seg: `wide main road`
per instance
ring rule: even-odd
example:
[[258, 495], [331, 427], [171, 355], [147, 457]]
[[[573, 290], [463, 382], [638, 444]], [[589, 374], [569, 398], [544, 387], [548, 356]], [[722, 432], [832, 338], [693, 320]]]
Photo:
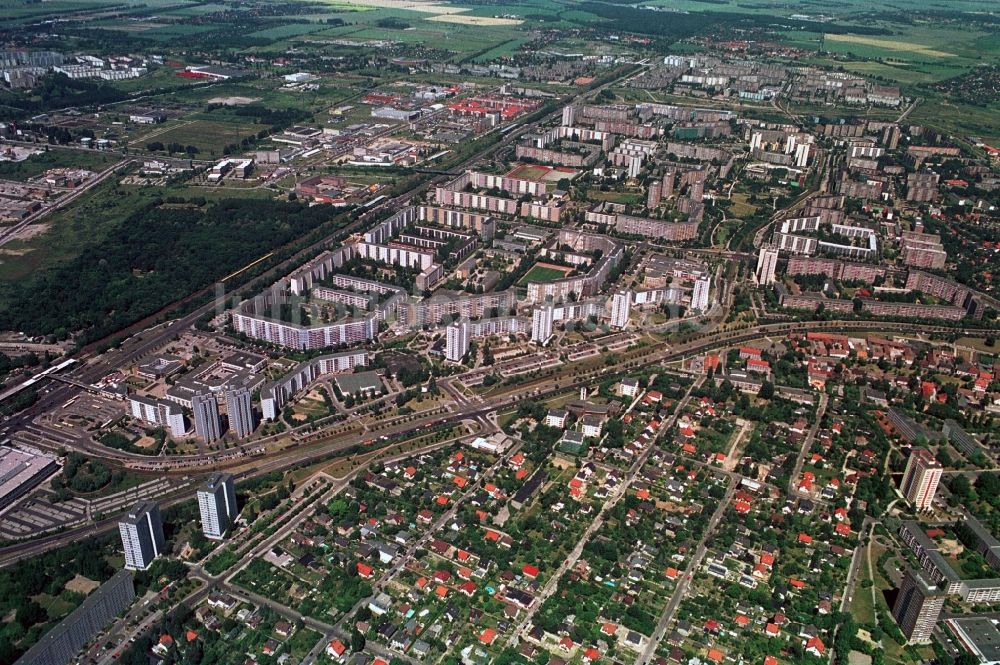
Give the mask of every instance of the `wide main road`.
[[[924, 334], [948, 332], [971, 332], [945, 326], [871, 321], [825, 321], [770, 324], [739, 331], [716, 332], [686, 343], [671, 347], [665, 343], [644, 347], [649, 352], [637, 360], [636, 366], [653, 366], [682, 359], [692, 355], [731, 346], [770, 335], [819, 331], [834, 332]], [[572, 377], [557, 375], [538, 379], [510, 387], [509, 391], [491, 398], [491, 402], [464, 404], [449, 414], [428, 419], [417, 418], [391, 434], [401, 439], [425, 432], [428, 426], [444, 423], [455, 424], [487, 416], [492, 412], [513, 407], [526, 399], [539, 399], [571, 389], [590, 384], [597, 378], [622, 371], [608, 368], [596, 368]], [[0, 566], [7, 565], [26, 556], [37, 555], [76, 539], [108, 531], [116, 527], [116, 519], [108, 520], [0, 549]], [[240, 473], [241, 477], [253, 477], [264, 473], [295, 468], [359, 443], [335, 441], [331, 444], [290, 449], [260, 461], [253, 469]], [[198, 469], [184, 468], [173, 472], [184, 474], [198, 473]], [[224, 467], [217, 462], [201, 469], [205, 471]], [[237, 460], [237, 464], [246, 464], [246, 460]]]

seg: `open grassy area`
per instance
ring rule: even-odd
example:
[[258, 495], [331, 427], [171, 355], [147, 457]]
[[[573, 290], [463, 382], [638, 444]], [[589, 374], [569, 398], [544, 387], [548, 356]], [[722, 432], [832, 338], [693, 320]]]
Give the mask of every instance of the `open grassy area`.
[[99, 242], [109, 230], [122, 222], [138, 206], [152, 198], [155, 193], [152, 189], [143, 191], [119, 188], [112, 178], [85, 194], [67, 209], [56, 212], [32, 227], [36, 231], [30, 238], [14, 240], [4, 245], [0, 252], [0, 298], [3, 298], [4, 284], [22, 279], [41, 269], [77, 256], [90, 243]]
[[545, 264], [535, 264], [522, 279], [520, 284], [525, 285], [530, 282], [550, 282], [565, 277], [569, 269], [552, 266]]
[[33, 156], [20, 162], [0, 161], [0, 178], [15, 180], [25, 180], [39, 175], [50, 169], [57, 168], [80, 168], [99, 172], [121, 160], [119, 155], [106, 152], [48, 148], [46, 152]]
[[587, 197], [597, 201], [609, 201], [614, 203], [629, 204], [639, 203], [645, 200], [645, 196], [637, 192], [627, 192], [601, 191], [593, 188], [588, 190]]
[[956, 102], [940, 95], [927, 95], [926, 100], [907, 118], [913, 122], [929, 125], [960, 137], [976, 136], [988, 142], [995, 143], [1000, 140], [1000, 124], [996, 123], [1000, 112], [1000, 103], [994, 103], [984, 108]]
[[226, 145], [239, 143], [245, 137], [253, 135], [265, 127], [254, 123], [234, 122], [196, 118], [172, 122], [168, 128], [160, 127], [137, 139], [141, 146], [156, 141], [164, 144], [177, 143], [184, 146], [193, 145], [199, 149], [198, 156], [202, 158], [221, 156]]

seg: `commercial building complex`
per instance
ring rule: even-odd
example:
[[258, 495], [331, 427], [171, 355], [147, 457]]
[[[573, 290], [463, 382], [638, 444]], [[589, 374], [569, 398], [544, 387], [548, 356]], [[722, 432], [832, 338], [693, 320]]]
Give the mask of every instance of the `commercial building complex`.
[[47, 455], [22, 450], [6, 446], [0, 446], [0, 509], [4, 508], [39, 484], [43, 480], [58, 469], [55, 459]]

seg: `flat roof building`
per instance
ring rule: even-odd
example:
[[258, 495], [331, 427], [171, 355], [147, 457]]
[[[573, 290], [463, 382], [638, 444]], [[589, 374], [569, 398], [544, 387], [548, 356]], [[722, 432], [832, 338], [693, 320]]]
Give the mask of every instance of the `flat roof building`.
[[925, 643], [929, 641], [938, 619], [946, 597], [946, 593], [929, 584], [921, 572], [909, 568], [904, 574], [896, 601], [892, 610], [892, 614], [909, 643]]
[[1000, 665], [1000, 632], [996, 620], [985, 616], [981, 617], [954, 618], [946, 621], [958, 641], [964, 649], [979, 659], [980, 663], [987, 665]]
[[210, 539], [221, 539], [236, 519], [238, 512], [233, 474], [213, 473], [198, 491], [197, 495], [203, 531], [206, 537]]
[[132, 572], [122, 569], [88, 596], [81, 605], [47, 633], [20, 658], [15, 665], [50, 665], [66, 663], [72, 660], [80, 649], [97, 635], [117, 616], [133, 603], [135, 595]]
[[0, 509], [5, 507], [32, 489], [46, 477], [58, 469], [55, 458], [39, 453], [32, 453], [6, 446], [0, 446]]
[[125, 568], [131, 570], [144, 570], [148, 568], [156, 557], [163, 553], [165, 542], [159, 508], [157, 504], [149, 501], [141, 501], [119, 521], [119, 528], [125, 556]]
[[901, 491], [908, 501], [913, 504], [916, 510], [927, 510], [931, 508], [934, 497], [943, 472], [942, 466], [928, 449], [924, 448], [914, 447], [911, 451], [904, 474], [901, 487]]

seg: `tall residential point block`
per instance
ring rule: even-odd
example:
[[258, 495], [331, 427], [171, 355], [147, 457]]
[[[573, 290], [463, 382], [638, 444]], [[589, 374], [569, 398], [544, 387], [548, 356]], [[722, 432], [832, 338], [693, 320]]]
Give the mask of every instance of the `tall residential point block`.
[[244, 438], [252, 434], [255, 424], [250, 391], [246, 388], [240, 388], [226, 392], [227, 411], [230, 431], [235, 433], [237, 437]]
[[575, 119], [575, 113], [576, 109], [572, 105], [568, 105], [563, 108], [562, 115], [562, 126], [571, 127], [574, 125]]
[[762, 285], [768, 285], [775, 283], [775, 273], [779, 252], [777, 248], [769, 246], [762, 246], [759, 252], [756, 271], [757, 282]]
[[631, 308], [632, 294], [631, 290], [623, 290], [614, 294], [612, 298], [610, 320], [610, 325], [613, 327], [622, 328], [626, 327], [629, 321]]
[[448, 325], [446, 332], [446, 345], [445, 356], [447, 360], [455, 362], [461, 361], [469, 351], [470, 347], [470, 341], [469, 324], [465, 321], [456, 321]]
[[909, 643], [925, 643], [930, 641], [932, 633], [942, 610], [946, 597], [944, 592], [930, 585], [921, 572], [908, 569], [903, 577], [898, 595], [892, 610], [893, 616]]
[[703, 277], [695, 281], [691, 301], [691, 309], [705, 312], [708, 308], [709, 302], [710, 286], [711, 282], [709, 277]]
[[154, 559], [163, 552], [165, 542], [159, 508], [157, 504], [149, 501], [141, 501], [118, 523], [125, 556], [125, 567], [130, 570], [144, 570], [148, 568]]
[[552, 336], [553, 332], [554, 310], [554, 305], [547, 304], [535, 309], [532, 314], [532, 325], [531, 340], [544, 346]]
[[214, 395], [206, 394], [197, 394], [192, 399], [192, 407], [195, 423], [195, 431], [198, 437], [202, 438], [207, 443], [211, 443], [221, 438], [221, 423], [217, 400]]
[[215, 473], [211, 475], [204, 485], [199, 488], [197, 495], [204, 535], [211, 539], [221, 539], [232, 525], [238, 514], [234, 479], [232, 474]]
[[913, 447], [904, 472], [901, 491], [906, 498], [918, 510], [930, 510], [943, 472], [943, 467], [927, 448]]

